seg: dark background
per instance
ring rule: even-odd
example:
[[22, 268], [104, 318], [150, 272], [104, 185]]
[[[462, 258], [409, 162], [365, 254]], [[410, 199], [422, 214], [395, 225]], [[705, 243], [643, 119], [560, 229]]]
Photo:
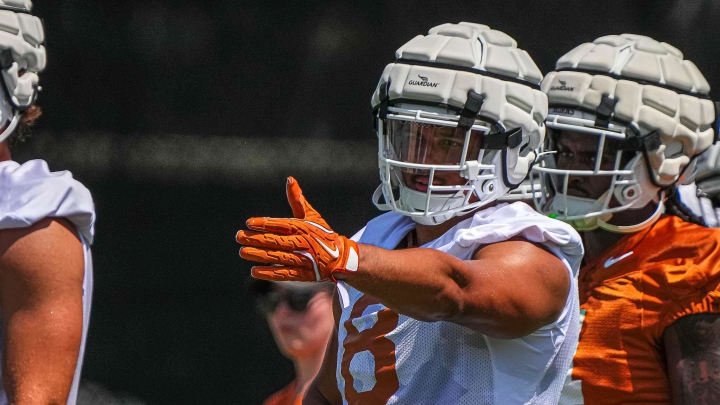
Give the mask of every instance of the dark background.
[[310, 201], [340, 233], [351, 234], [377, 213], [369, 201], [377, 182], [375, 140], [371, 127], [369, 99], [383, 67], [393, 59], [394, 50], [412, 37], [444, 22], [472, 21], [486, 24], [511, 34], [546, 73], [556, 59], [575, 46], [603, 35], [627, 32], [648, 35], [675, 45], [697, 64], [714, 88], [720, 88], [720, 39], [715, 30], [720, 19], [720, 4], [711, 0], [615, 1], [364, 1], [346, 2], [310, 0], [294, 2], [219, 0], [208, 2], [161, 0], [113, 2], [83, 0], [35, 1], [35, 11], [45, 20], [49, 63], [40, 81], [44, 88], [39, 101], [45, 112], [33, 138], [14, 152], [16, 161], [43, 157], [54, 170], [68, 169], [94, 193], [98, 217], [94, 249], [95, 296], [83, 376], [87, 384], [153, 404], [257, 403], [292, 379], [291, 365], [279, 353], [247, 293], [249, 265], [238, 258], [233, 236], [249, 215], [286, 216], [291, 213], [284, 199], [284, 176], [296, 175]]

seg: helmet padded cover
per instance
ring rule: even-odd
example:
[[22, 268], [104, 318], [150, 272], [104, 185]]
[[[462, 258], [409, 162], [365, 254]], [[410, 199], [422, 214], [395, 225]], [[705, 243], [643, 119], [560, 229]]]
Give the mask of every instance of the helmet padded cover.
[[550, 106], [578, 107], [585, 110], [597, 111], [604, 94], [617, 100], [612, 120], [638, 129], [642, 135], [657, 130], [662, 144], [657, 150], [649, 152], [649, 161], [656, 183], [664, 187], [684, 180], [680, 178], [692, 158], [707, 149], [713, 143], [715, 114], [713, 102], [705, 98], [709, 91], [709, 85], [693, 63], [682, 59], [682, 53], [673, 47], [644, 36], [625, 34], [600, 37], [593, 42], [580, 45], [559, 59], [556, 65], [557, 69], [569, 69], [549, 73], [542, 82], [542, 90], [548, 95]]
[[710, 90], [710, 85], [692, 61], [683, 59], [683, 54], [676, 48], [666, 43], [657, 41], [647, 36], [631, 34], [602, 36], [591, 43], [581, 44], [558, 59], [555, 70], [572, 69], [584, 69], [631, 79], [640, 80], [676, 88], [682, 91], [703, 95], [707, 95]]
[[27, 12], [31, 12], [33, 5], [31, 0], [0, 0], [0, 7], [7, 7], [17, 9], [21, 11]]

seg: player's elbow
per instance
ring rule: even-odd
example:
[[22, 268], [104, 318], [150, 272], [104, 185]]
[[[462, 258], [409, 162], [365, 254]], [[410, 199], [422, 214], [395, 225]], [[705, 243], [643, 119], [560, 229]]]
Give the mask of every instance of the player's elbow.
[[451, 322], [461, 317], [464, 311], [465, 304], [463, 295], [461, 290], [455, 286], [448, 286], [436, 294], [432, 311], [427, 317], [426, 321], [449, 321]]
[[556, 321], [561, 315], [564, 308], [564, 299], [541, 301], [516, 296], [512, 294], [505, 294], [501, 291], [485, 289], [474, 291], [468, 288], [464, 292], [464, 296], [457, 308], [457, 312], [453, 315], [455, 322], [479, 332], [496, 338], [507, 339], [513, 339], [527, 336], [542, 327]]

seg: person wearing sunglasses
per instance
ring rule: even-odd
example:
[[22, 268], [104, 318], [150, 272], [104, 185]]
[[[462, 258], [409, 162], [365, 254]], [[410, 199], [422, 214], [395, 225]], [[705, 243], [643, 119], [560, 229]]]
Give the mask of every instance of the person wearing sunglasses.
[[289, 384], [266, 400], [263, 405], [293, 405], [301, 403], [305, 390], [320, 369], [328, 340], [332, 333], [334, 325], [332, 311], [332, 283], [307, 283], [293, 282], [279, 283], [262, 280], [254, 280], [252, 288], [256, 298], [258, 311], [265, 317], [278, 348], [282, 354], [293, 362], [296, 378]]
[[[338, 234], [306, 200], [295, 178], [287, 178], [286, 193], [294, 218], [250, 218], [236, 237], [242, 258], [263, 264], [252, 268], [252, 276], [279, 281], [337, 281], [336, 327], [320, 371], [305, 395], [305, 404], [556, 404], [577, 340], [580, 323], [575, 279], [583, 251], [578, 235], [569, 225], [537, 213], [525, 203], [497, 203], [497, 199], [519, 185], [526, 176], [544, 136], [547, 98], [538, 88], [542, 75], [528, 54], [509, 35], [481, 24], [463, 23], [437, 25], [426, 34], [416, 36], [396, 51], [396, 59], [384, 69], [372, 98], [377, 135], [380, 184], [372, 198], [378, 208], [388, 212], [373, 219], [351, 239]], [[338, 204], [353, 196], [336, 193]]]

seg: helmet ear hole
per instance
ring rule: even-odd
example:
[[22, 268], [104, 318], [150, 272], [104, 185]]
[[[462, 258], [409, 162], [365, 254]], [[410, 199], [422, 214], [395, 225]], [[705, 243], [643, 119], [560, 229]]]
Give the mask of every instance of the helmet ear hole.
[[629, 187], [624, 187], [622, 190], [622, 195], [626, 202], [628, 202], [632, 201], [638, 197], [639, 193], [638, 187], [636, 186], [627, 186]]
[[486, 180], [482, 185], [482, 192], [485, 194], [490, 194], [494, 192], [497, 186], [496, 185], [494, 180]]

